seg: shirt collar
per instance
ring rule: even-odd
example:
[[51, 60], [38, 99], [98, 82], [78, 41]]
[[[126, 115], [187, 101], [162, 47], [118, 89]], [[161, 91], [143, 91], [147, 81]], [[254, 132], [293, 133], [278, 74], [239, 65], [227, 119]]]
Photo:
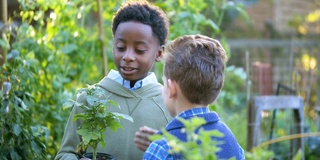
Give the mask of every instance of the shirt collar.
[[157, 79], [154, 73], [153, 72], [149, 72], [148, 76], [141, 80], [137, 81], [133, 87], [131, 89], [130, 85], [130, 81], [123, 79], [119, 72], [114, 70], [111, 70], [107, 76], [109, 78], [114, 80], [119, 83], [125, 87], [130, 90], [135, 90], [140, 88], [150, 83], [158, 83]]
[[195, 116], [206, 113], [210, 112], [209, 108], [207, 107], [202, 107], [198, 108], [198, 107], [196, 108], [192, 108], [188, 110], [186, 110], [177, 115], [177, 117], [180, 117], [185, 118]]
[[[206, 124], [219, 122], [217, 121], [221, 120], [216, 112], [210, 112], [210, 111], [208, 107], [203, 107], [199, 108], [194, 108], [184, 111], [179, 114], [170, 122], [169, 122], [165, 128], [165, 130], [169, 131], [179, 129], [183, 129], [181, 128], [185, 127], [183, 123], [177, 118], [179, 117], [188, 120], [189, 120], [194, 117], [198, 117], [203, 118], [206, 122]], [[163, 131], [158, 132], [161, 134], [162, 132]]]
[[142, 86], [142, 80], [137, 81], [133, 87], [130, 87], [130, 81], [123, 79], [122, 85], [131, 90], [135, 90], [141, 88]]

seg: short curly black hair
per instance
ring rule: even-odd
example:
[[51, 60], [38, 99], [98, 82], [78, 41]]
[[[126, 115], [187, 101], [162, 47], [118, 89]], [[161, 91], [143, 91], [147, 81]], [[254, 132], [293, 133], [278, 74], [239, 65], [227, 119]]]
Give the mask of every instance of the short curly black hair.
[[167, 37], [169, 33], [169, 23], [167, 18], [164, 12], [159, 8], [151, 4], [146, 1], [134, 1], [136, 2], [131, 1], [123, 4], [121, 6], [117, 11], [113, 18], [112, 27], [113, 37], [120, 23], [130, 21], [135, 21], [140, 22], [151, 27], [154, 36], [157, 38], [160, 45], [164, 45], [166, 43]]

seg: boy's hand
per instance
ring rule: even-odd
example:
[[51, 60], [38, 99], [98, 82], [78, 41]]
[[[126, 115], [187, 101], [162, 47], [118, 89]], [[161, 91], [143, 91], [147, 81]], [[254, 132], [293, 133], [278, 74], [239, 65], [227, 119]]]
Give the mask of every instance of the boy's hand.
[[145, 151], [147, 149], [151, 142], [149, 139], [149, 136], [153, 135], [158, 132], [158, 131], [152, 128], [145, 126], [144, 127], [140, 127], [139, 131], [136, 132], [135, 135], [134, 141], [137, 147], [138, 148], [142, 151]]

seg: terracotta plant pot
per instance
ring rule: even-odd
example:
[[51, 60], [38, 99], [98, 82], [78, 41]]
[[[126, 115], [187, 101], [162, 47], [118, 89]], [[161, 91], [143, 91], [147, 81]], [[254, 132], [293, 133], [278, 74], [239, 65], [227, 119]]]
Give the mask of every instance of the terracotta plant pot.
[[[96, 160], [115, 160], [114, 156], [110, 155], [111, 154], [101, 153], [97, 153]], [[92, 159], [93, 155], [93, 153], [87, 153], [83, 154], [83, 157]]]

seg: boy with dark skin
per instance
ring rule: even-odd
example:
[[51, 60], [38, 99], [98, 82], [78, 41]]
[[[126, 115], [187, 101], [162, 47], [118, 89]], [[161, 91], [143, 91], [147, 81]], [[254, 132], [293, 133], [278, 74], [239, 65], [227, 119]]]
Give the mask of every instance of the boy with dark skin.
[[[179, 118], [189, 120], [194, 117], [199, 117], [204, 119], [207, 122], [199, 127], [207, 131], [213, 130], [217, 130], [224, 135], [222, 138], [216, 137], [212, 137], [212, 140], [218, 141], [217, 147], [221, 148], [216, 154], [218, 159], [227, 159], [234, 158], [237, 160], [244, 160], [244, 155], [243, 150], [237, 142], [232, 132], [220, 119], [217, 113], [209, 110], [208, 105], [214, 102], [217, 98], [222, 88], [224, 80], [224, 68], [227, 57], [225, 51], [219, 41], [202, 35], [186, 35], [178, 38], [173, 41], [166, 47], [166, 51], [164, 63], [164, 70], [163, 81], [164, 85], [162, 95], [165, 105], [171, 116], [175, 117], [164, 129], [177, 138], [182, 141], [187, 141], [186, 135], [183, 131], [185, 127], [179, 120]], [[143, 160], [150, 160], [177, 159], [189, 158], [178, 154], [172, 154], [169, 152], [170, 148], [168, 141], [164, 138], [152, 142], [145, 152]]]
[[[98, 85], [105, 90], [106, 97], [118, 103], [121, 109], [115, 107], [106, 109], [109, 111], [117, 112], [130, 115], [134, 121], [133, 123], [125, 120], [121, 120], [122, 127], [115, 132], [108, 130], [106, 132], [106, 148], [98, 148], [98, 152], [106, 153], [112, 155], [117, 159], [123, 160], [136, 159], [142, 159], [144, 153], [138, 149], [133, 141], [135, 132], [139, 130], [139, 127], [146, 125], [158, 129], [162, 128], [170, 121], [171, 117], [164, 106], [161, 95], [162, 85], [158, 83], [154, 73], [149, 71], [155, 63], [161, 60], [168, 33], [168, 22], [166, 17], [162, 10], [149, 3], [140, 1], [138, 2], [128, 2], [122, 5], [118, 10], [113, 19], [112, 27], [114, 44], [113, 49], [114, 63], [119, 71], [111, 70], [109, 74], [100, 81]], [[55, 159], [80, 159], [82, 153], [75, 152], [77, 146], [81, 140], [79, 136], [76, 132], [80, 123], [80, 121], [72, 122], [73, 115], [81, 112], [81, 109], [74, 107], [67, 123], [60, 149]], [[93, 152], [90, 148], [86, 152]]]

